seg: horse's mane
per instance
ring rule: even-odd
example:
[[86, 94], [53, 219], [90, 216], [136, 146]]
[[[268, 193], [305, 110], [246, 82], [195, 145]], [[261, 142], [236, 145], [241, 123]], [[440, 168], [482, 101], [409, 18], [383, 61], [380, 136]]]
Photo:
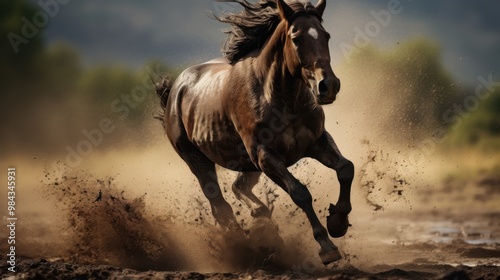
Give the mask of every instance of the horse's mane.
[[[276, 1], [274, 0], [259, 0], [255, 3], [251, 3], [246, 0], [217, 0], [220, 2], [231, 2], [240, 4], [244, 8], [241, 12], [235, 13], [225, 13], [219, 16], [214, 17], [221, 22], [231, 24], [231, 29], [224, 31], [229, 35], [222, 50], [222, 52], [230, 64], [234, 64], [254, 51], [260, 50], [271, 36], [274, 32], [281, 21]], [[297, 1], [288, 4], [297, 14], [304, 12], [308, 14], [313, 14], [321, 19], [315, 7], [309, 3], [305, 4]]]

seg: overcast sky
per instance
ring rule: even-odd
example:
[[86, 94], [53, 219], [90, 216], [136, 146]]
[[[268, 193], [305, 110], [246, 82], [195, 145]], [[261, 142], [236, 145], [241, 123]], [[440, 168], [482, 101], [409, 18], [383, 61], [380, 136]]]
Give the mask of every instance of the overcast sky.
[[[84, 1], [72, 1], [61, 7], [59, 11], [50, 21], [45, 33], [45, 37], [49, 43], [59, 40], [68, 42], [80, 51], [86, 65], [109, 63], [116, 63], [136, 68], [153, 59], [161, 59], [170, 64], [186, 66], [220, 56], [220, 48], [226, 36], [220, 31], [226, 27], [209, 17], [209, 10], [218, 13], [222, 10], [233, 10], [234, 6], [218, 3], [208, 0], [152, 0], [146, 1], [124, 0], [86, 0]], [[427, 37], [439, 43], [443, 52], [443, 63], [457, 81], [473, 85], [479, 75], [486, 75], [492, 72], [500, 73], [500, 0], [437, 0], [433, 1], [413, 0], [329, 0], [324, 17], [324, 26], [333, 36], [330, 46], [334, 65], [343, 62], [345, 58], [341, 46], [354, 45], [353, 39], [358, 28], [362, 30], [376, 22], [372, 14], [385, 10], [389, 11], [388, 5], [392, 2], [399, 2], [397, 9], [386, 26], [379, 24], [380, 30], [373, 29], [375, 34], [370, 40], [375, 45], [386, 48], [394, 47], [396, 43], [415, 37]]]

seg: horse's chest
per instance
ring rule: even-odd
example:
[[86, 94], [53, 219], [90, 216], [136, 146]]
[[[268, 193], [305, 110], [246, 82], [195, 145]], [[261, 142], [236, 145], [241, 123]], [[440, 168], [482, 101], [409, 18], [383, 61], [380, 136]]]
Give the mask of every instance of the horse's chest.
[[321, 125], [314, 123], [308, 124], [310, 125], [303, 124], [292, 126], [287, 127], [281, 134], [277, 134], [275, 141], [272, 142], [271, 148], [276, 151], [280, 153], [286, 160], [290, 164], [295, 162], [304, 156], [307, 151], [317, 140], [321, 134]]

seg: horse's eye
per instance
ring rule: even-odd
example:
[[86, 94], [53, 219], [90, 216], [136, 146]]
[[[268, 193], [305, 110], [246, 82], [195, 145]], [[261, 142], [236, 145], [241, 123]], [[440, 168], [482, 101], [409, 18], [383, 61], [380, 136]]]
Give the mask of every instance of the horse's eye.
[[299, 40], [300, 31], [299, 31], [298, 27], [294, 25], [293, 27], [292, 25], [292, 28], [290, 32], [290, 37], [292, 41], [294, 44], [298, 44]]

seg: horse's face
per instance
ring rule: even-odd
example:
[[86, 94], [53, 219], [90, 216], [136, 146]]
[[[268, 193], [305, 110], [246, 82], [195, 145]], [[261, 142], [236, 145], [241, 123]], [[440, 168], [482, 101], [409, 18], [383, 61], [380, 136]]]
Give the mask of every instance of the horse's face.
[[288, 69], [296, 77], [301, 77], [315, 94], [319, 104], [329, 104], [336, 100], [336, 96], [340, 89], [340, 81], [336, 76], [333, 71], [330, 64], [331, 61], [328, 43], [330, 35], [323, 27], [320, 20], [326, 5], [326, 0], [320, 0], [316, 8], [318, 16], [306, 14], [306, 13], [296, 15], [292, 8], [282, 0], [277, 0], [281, 17], [288, 22], [288, 27], [284, 49], [284, 54]]

